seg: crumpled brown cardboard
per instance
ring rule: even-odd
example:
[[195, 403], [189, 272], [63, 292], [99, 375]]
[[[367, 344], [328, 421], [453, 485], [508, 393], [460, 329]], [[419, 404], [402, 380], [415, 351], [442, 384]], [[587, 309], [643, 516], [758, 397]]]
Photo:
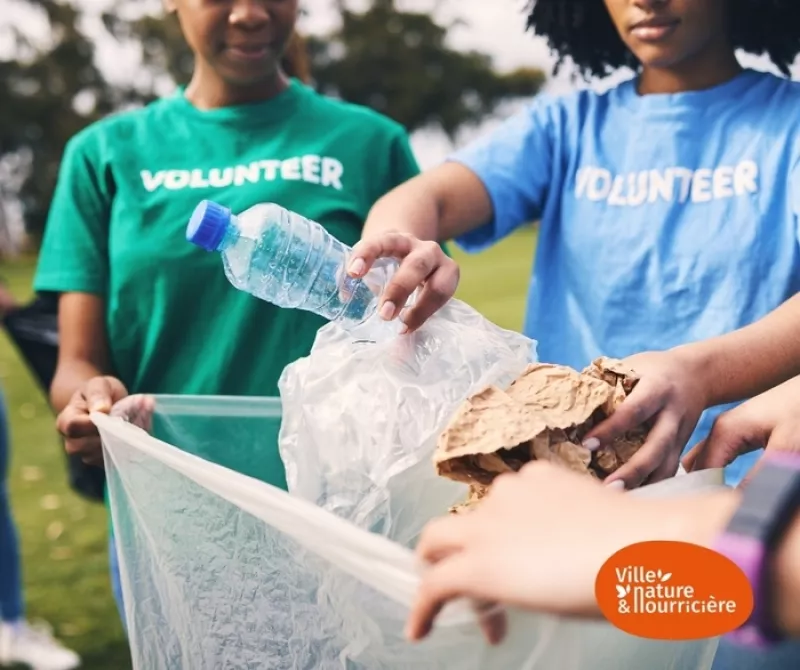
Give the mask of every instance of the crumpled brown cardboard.
[[568, 367], [541, 363], [531, 365], [505, 390], [491, 386], [472, 396], [463, 403], [439, 438], [434, 462], [440, 476], [471, 484], [469, 499], [452, 510], [458, 512], [473, 506], [482, 498], [497, 475], [518, 470], [530, 460], [549, 460], [598, 479], [604, 479], [626, 462], [642, 445], [646, 437], [645, 427], [628, 433], [612, 444], [592, 452], [581, 445], [582, 439], [593, 426], [611, 414], [632, 390], [639, 378], [617, 359], [599, 358], [581, 372]]

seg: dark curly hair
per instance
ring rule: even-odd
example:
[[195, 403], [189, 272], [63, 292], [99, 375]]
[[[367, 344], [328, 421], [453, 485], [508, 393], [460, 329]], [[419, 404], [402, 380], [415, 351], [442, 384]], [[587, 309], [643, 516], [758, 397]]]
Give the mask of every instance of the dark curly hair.
[[[527, 28], [537, 35], [545, 38], [550, 48], [557, 55], [556, 70], [569, 58], [583, 77], [603, 76], [620, 67], [638, 68], [638, 63], [621, 39], [602, 0], [531, 0], [528, 4]], [[756, 55], [766, 54], [782, 73], [789, 76], [789, 69], [800, 49], [800, 0], [728, 0], [730, 7], [729, 13], [731, 41], [734, 47]]]

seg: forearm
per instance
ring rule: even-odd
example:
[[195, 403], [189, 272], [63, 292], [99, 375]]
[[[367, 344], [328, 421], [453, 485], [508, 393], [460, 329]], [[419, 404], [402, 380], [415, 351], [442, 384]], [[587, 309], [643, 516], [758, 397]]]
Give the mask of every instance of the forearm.
[[57, 367], [50, 389], [51, 404], [56, 412], [60, 413], [69, 403], [75, 392], [91, 379], [100, 376], [113, 375], [105, 326], [106, 311], [104, 299], [98, 295], [76, 292], [68, 292], [60, 295], [58, 312], [59, 344], [59, 355]]
[[719, 337], [681, 347], [675, 350], [689, 360], [704, 388], [708, 407], [750, 398], [778, 385], [800, 374], [800, 294], [793, 297], [762, 319], [746, 327]]
[[489, 222], [494, 214], [491, 199], [481, 179], [465, 166], [451, 162], [442, 165], [412, 179], [397, 187], [377, 201], [370, 212], [364, 227], [363, 237], [373, 236], [389, 232], [398, 232], [410, 234], [419, 239], [443, 242], [456, 238]]
[[58, 366], [50, 388], [51, 405], [57, 414], [65, 408], [76, 391], [92, 378], [109, 374], [109, 372], [96, 364], [85, 360], [74, 359], [69, 361], [59, 362]]
[[442, 241], [440, 237], [440, 207], [435, 194], [427, 187], [422, 179], [418, 177], [406, 182], [382, 197], [373, 205], [363, 229], [364, 237], [390, 232], [408, 233], [422, 240]]

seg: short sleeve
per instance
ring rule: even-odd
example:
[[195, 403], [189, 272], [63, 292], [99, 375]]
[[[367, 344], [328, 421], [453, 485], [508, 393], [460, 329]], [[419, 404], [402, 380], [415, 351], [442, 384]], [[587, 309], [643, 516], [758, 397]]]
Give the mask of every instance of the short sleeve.
[[394, 135], [391, 142], [390, 157], [389, 180], [389, 190], [403, 183], [416, 176], [421, 172], [417, 161], [413, 153], [408, 136], [404, 130]]
[[[420, 174], [420, 170], [419, 165], [414, 155], [408, 136], [404, 130], [395, 136], [392, 144], [390, 174], [390, 189], [399, 185]], [[441, 241], [440, 245], [445, 254], [449, 257], [451, 253], [445, 241]]]
[[795, 161], [791, 171], [789, 181], [789, 193], [791, 209], [795, 219], [796, 231], [798, 242], [800, 242], [800, 157]]
[[549, 97], [542, 96], [501, 124], [497, 129], [450, 156], [449, 160], [462, 164], [476, 174], [484, 184], [491, 198], [494, 214], [491, 222], [460, 237], [455, 241], [467, 251], [478, 251], [505, 237], [522, 225], [540, 219], [552, 176], [554, 136], [553, 103]]
[[47, 221], [39, 257], [34, 286], [39, 292], [83, 292], [104, 295], [107, 289], [108, 275], [108, 232], [113, 187], [108, 183], [96, 138], [86, 131], [69, 141], [66, 147]]

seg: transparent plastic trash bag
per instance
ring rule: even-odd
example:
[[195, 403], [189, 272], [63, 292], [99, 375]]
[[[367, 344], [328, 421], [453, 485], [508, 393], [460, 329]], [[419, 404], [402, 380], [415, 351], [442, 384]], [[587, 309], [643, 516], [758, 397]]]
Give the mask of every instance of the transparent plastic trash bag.
[[[465, 494], [465, 487], [435, 476], [431, 460], [436, 436], [465, 396], [488, 383], [504, 384], [520, 373], [533, 354], [532, 341], [492, 326], [463, 304], [454, 302], [402, 345], [357, 343], [334, 327], [322, 328], [310, 356], [288, 368], [281, 383], [282, 399], [134, 396], [117, 405], [110, 416], [92, 415], [102, 436], [133, 665], [138, 670], [197, 670], [230, 668], [383, 670], [387, 669], [665, 670], [708, 670], [717, 645], [716, 639], [677, 643], [635, 639], [607, 625], [510, 611], [508, 639], [497, 648], [486, 645], [469, 604], [459, 601], [445, 608], [430, 639], [416, 646], [406, 643], [402, 632], [419, 580], [412, 547], [423, 525]], [[709, 475], [700, 472], [650, 487], [650, 495], [667, 495], [709, 485]], [[280, 489], [284, 471], [273, 471], [277, 432], [291, 493]]]
[[535, 342], [517, 333], [499, 328], [462, 301], [452, 300], [419, 330], [411, 335], [373, 341], [331, 326], [321, 329], [308, 356], [286, 367], [279, 383], [284, 413], [280, 437], [280, 454], [286, 469], [289, 491], [357, 524], [407, 545], [431, 516], [443, 513], [464, 495], [465, 486], [438, 477], [432, 464], [437, 438], [465, 398], [490, 384], [508, 386], [536, 357]]

